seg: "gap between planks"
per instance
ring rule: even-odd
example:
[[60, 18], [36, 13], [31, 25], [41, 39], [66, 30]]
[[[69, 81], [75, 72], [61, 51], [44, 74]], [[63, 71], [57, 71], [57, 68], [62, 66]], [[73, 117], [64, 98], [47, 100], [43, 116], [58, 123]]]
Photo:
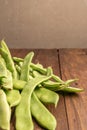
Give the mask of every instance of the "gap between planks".
[[[62, 80], [62, 72], [60, 59], [60, 51], [61, 50], [57, 49], [58, 57], [59, 65], [60, 77]], [[65, 109], [67, 122], [68, 130], [69, 130], [69, 126], [68, 117], [66, 104], [65, 97], [63, 93], [64, 101]]]

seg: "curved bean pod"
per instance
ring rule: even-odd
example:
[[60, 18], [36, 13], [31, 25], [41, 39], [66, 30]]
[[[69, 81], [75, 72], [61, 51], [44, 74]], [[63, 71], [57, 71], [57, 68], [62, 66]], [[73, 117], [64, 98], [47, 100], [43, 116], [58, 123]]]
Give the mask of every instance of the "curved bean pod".
[[4, 40], [2, 40], [1, 42], [1, 46], [10, 56], [10, 53], [9, 49]]
[[72, 87], [66, 87], [60, 90], [62, 91], [71, 93], [80, 92], [84, 91], [84, 89]]
[[24, 60], [24, 59], [16, 57], [13, 57], [13, 60], [18, 63], [21, 62], [25, 61]]
[[4, 129], [5, 130], [10, 130], [10, 123], [11, 111], [9, 106], [7, 102], [6, 96], [3, 90], [0, 89], [0, 128]]
[[43, 87], [47, 87], [45, 88], [49, 89], [53, 91], [57, 91], [65, 87], [65, 84], [59, 83], [61, 82], [56, 82], [49, 80], [47, 81], [46, 81], [42, 83]]
[[6, 67], [6, 65], [5, 61], [1, 55], [0, 56], [0, 61], [2, 62], [5, 67]]
[[23, 65], [22, 65], [20, 78], [21, 80], [28, 81], [29, 79], [29, 74], [30, 64], [34, 55], [33, 51], [32, 53], [31, 51], [24, 59]]
[[9, 54], [2, 48], [0, 48], [0, 52], [6, 63], [7, 68], [10, 72], [11, 70], [12, 75], [14, 79], [17, 79], [17, 73], [16, 69], [14, 65], [14, 63], [10, 54]]
[[0, 77], [5, 77], [3, 78], [2, 79], [2, 84], [3, 88], [8, 89], [12, 89], [13, 87], [12, 80], [12, 76], [10, 71], [8, 70], [7, 69], [5, 65], [0, 61]]
[[12, 89], [13, 88], [12, 75], [10, 71], [8, 70], [7, 69], [7, 74], [6, 78], [3, 79], [3, 85], [2, 83], [3, 88], [8, 89]]
[[34, 91], [34, 92], [40, 101], [46, 104], [50, 104], [50, 103], [55, 105], [55, 108], [57, 106], [59, 99], [59, 95], [56, 93], [52, 91], [42, 87], [37, 87]]
[[7, 70], [5, 66], [1, 60], [0, 63], [0, 77], [5, 76], [7, 76]]
[[13, 78], [13, 88], [15, 89], [22, 90], [24, 87], [26, 83], [26, 81], [20, 80], [14, 80]]
[[33, 126], [34, 128], [31, 115], [30, 105], [31, 101], [31, 97], [32, 93], [37, 85], [44, 81], [49, 79], [50, 77], [51, 79], [51, 75], [49, 76], [43, 76], [37, 77], [28, 81], [28, 82], [25, 86], [21, 94], [21, 99], [20, 103], [16, 108], [16, 129], [19, 130], [33, 130]]
[[56, 126], [56, 119], [55, 118], [46, 108], [38, 99], [36, 95], [34, 93], [32, 94], [31, 103], [31, 112], [34, 117], [39, 124], [45, 128], [49, 130], [55, 130]]
[[16, 106], [20, 103], [21, 97], [21, 96], [18, 90], [9, 90], [11, 91], [6, 91], [6, 95], [8, 103], [9, 103], [10, 107]]

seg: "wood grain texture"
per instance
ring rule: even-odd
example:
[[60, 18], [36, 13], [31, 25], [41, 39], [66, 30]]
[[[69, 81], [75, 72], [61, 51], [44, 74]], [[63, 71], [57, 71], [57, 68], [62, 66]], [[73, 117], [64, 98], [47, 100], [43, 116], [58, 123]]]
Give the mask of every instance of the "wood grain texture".
[[68, 120], [69, 128], [69, 130], [87, 130], [87, 115], [86, 117], [87, 109], [87, 50], [73, 49], [69, 50], [71, 49], [66, 49], [65, 51], [64, 49], [59, 51], [60, 54], [60, 58], [61, 72], [63, 80], [65, 80], [73, 78], [79, 78], [79, 81], [75, 84], [73, 84], [73, 86], [81, 88], [84, 88], [85, 91], [81, 93], [80, 92], [77, 96], [76, 94], [74, 95], [66, 95], [65, 98], [66, 107]]

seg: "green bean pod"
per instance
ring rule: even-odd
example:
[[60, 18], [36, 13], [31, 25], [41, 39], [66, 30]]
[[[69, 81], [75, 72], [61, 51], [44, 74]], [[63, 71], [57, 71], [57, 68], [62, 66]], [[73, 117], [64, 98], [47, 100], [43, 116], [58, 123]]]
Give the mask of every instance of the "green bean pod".
[[66, 85], [59, 82], [56, 82], [49, 80], [44, 82], [43, 81], [42, 86], [53, 91], [57, 91], [60, 90], [66, 86]]
[[10, 54], [6, 52], [3, 48], [0, 48], [0, 52], [6, 63], [7, 68], [10, 72], [11, 70], [12, 75], [14, 79], [17, 79], [17, 73], [16, 69], [14, 65], [14, 63]]
[[66, 81], [65, 80], [65, 84], [67, 84], [67, 86], [70, 86], [70, 84], [79, 80], [80, 79], [70, 79]]
[[10, 56], [10, 53], [9, 49], [4, 40], [2, 40], [1, 42], [1, 46]]
[[21, 74], [21, 67], [20, 66], [16, 64], [15, 66], [18, 73]]
[[14, 80], [13, 78], [13, 88], [15, 89], [22, 90], [24, 87], [26, 83], [26, 81], [20, 80]]
[[31, 51], [24, 59], [23, 65], [22, 65], [20, 78], [21, 80], [28, 81], [29, 77], [30, 64], [34, 55], [33, 51], [32, 53]]
[[13, 57], [14, 62], [19, 63], [19, 62], [23, 62], [24, 59], [16, 57]]
[[6, 68], [6, 64], [4, 59], [0, 54], [0, 60], [3, 64]]
[[3, 90], [0, 89], [0, 128], [4, 129], [5, 130], [10, 130], [10, 123], [11, 111], [9, 106], [7, 102], [6, 95]]
[[33, 93], [32, 95], [31, 102], [31, 112], [33, 116], [40, 125], [46, 129], [51, 130], [55, 130], [56, 128], [56, 120], [54, 116], [50, 113], [42, 103], [38, 100], [37, 96]]
[[0, 77], [5, 76], [7, 76], [7, 70], [5, 66], [1, 60], [0, 63]]
[[0, 61], [0, 77], [4, 77], [0, 80], [2, 80], [2, 84], [3, 88], [8, 89], [12, 89], [13, 87], [12, 80], [12, 76], [10, 71], [8, 70], [7, 69], [5, 65], [6, 64], [2, 64], [4, 63]]
[[53, 74], [52, 78], [57, 82], [64, 83], [64, 82], [61, 78], [56, 75]]
[[2, 83], [3, 88], [8, 90], [9, 89], [13, 89], [13, 88], [12, 75], [10, 71], [8, 69], [7, 71], [7, 75], [4, 79], [3, 77], [3, 85]]
[[16, 108], [16, 129], [19, 130], [33, 130], [34, 128], [32, 120], [30, 107], [31, 101], [31, 97], [32, 93], [37, 85], [44, 81], [49, 79], [50, 77], [51, 79], [51, 75], [49, 76], [43, 76], [37, 77], [28, 81], [28, 82], [25, 86], [21, 94], [21, 99], [20, 103]]
[[81, 92], [85, 90], [81, 88], [82, 89], [73, 87], [68, 86], [70, 87], [66, 87], [62, 89], [61, 90], [61, 91], [71, 93]]
[[6, 94], [7, 100], [11, 108], [12, 107], [16, 106], [20, 103], [21, 97], [21, 96], [18, 90], [13, 90], [15, 89], [8, 91], [6, 91]]
[[29, 65], [33, 68], [32, 69], [37, 71], [41, 73], [41, 74], [45, 74], [46, 76], [47, 72], [47, 69], [41, 67], [36, 64], [32, 63]]
[[34, 91], [34, 92], [40, 101], [46, 104], [54, 104], [55, 106], [56, 107], [58, 103], [59, 99], [59, 95], [56, 93], [48, 89], [41, 87], [37, 87]]

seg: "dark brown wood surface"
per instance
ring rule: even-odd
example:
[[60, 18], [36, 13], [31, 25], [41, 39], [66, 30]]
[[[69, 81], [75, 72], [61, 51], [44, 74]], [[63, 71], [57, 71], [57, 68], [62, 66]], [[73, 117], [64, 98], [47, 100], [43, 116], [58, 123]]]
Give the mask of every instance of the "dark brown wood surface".
[[[38, 49], [34, 50], [30, 49], [31, 50], [25, 49], [11, 49], [12, 56], [24, 57], [28, 52], [33, 51], [35, 52], [35, 55], [33, 61], [35, 63], [39, 62], [39, 63], [43, 64], [44, 67], [52, 66], [53, 70], [54, 70], [54, 74], [56, 74], [62, 78], [64, 80], [70, 79], [73, 78], [79, 78], [79, 81], [73, 84], [72, 85], [76, 87], [83, 88], [84, 88], [85, 91], [81, 93], [77, 94], [70, 94], [64, 95], [66, 94], [60, 94], [60, 99], [58, 104], [56, 108], [52, 105], [47, 106], [50, 112], [51, 111], [55, 117], [57, 121], [57, 126], [56, 130], [87, 130], [87, 50], [85, 49], [58, 49], [60, 50], [54, 49], [48, 50]], [[11, 121], [11, 130], [15, 130], [15, 118], [14, 113], [13, 113]], [[33, 119], [35, 127], [34, 130], [43, 130], [43, 128], [39, 127], [39, 126], [35, 121], [34, 119]]]

